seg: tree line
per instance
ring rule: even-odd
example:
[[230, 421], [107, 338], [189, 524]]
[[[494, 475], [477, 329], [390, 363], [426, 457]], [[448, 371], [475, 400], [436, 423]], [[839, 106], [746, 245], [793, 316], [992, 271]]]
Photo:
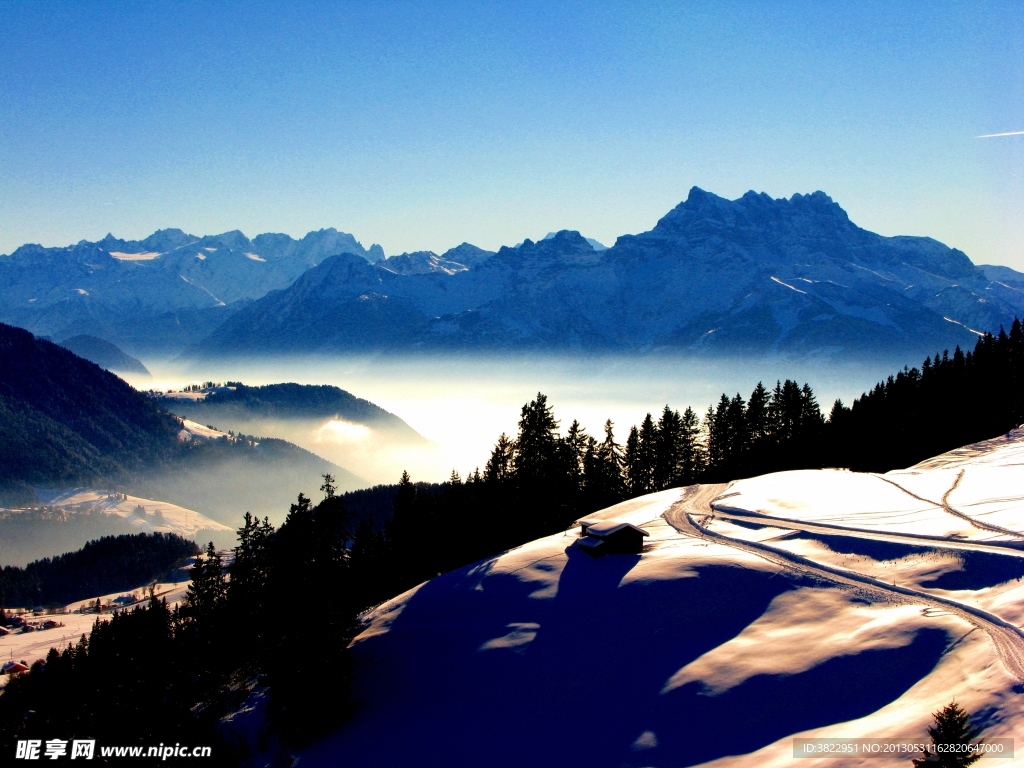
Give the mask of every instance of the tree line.
[[196, 543], [175, 534], [156, 532], [102, 537], [87, 543], [80, 550], [31, 562], [24, 568], [5, 566], [0, 572], [0, 607], [48, 607], [63, 605], [90, 597], [138, 587], [163, 577], [178, 564], [183, 564], [188, 557], [200, 553]]

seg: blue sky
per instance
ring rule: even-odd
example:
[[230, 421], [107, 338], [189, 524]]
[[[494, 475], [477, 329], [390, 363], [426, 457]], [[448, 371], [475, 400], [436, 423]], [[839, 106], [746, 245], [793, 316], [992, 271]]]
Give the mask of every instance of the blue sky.
[[1004, 263], [1024, 271], [1024, 136], [976, 140], [978, 134], [1024, 130], [1024, 12], [1018, 2], [516, 3], [234, 3], [0, 3], [0, 254], [26, 241], [57, 245], [104, 236], [141, 237], [160, 227], [179, 227], [194, 233], [283, 231], [296, 236], [332, 225], [392, 253], [417, 249], [441, 251], [465, 240], [492, 248], [567, 227], [604, 241], [649, 228], [695, 185], [734, 199], [750, 188], [779, 197], [822, 189], [838, 201], [858, 224], [882, 233], [929, 235], [965, 251], [978, 263]]

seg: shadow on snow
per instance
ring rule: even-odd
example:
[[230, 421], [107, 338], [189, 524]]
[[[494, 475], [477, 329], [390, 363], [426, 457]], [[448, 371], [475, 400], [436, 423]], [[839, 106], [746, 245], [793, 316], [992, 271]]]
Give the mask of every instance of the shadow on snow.
[[921, 630], [907, 647], [835, 658], [805, 672], [789, 676], [758, 675], [717, 696], [705, 695], [696, 681], [662, 695], [661, 691], [673, 673], [735, 636], [764, 613], [772, 598], [801, 584], [763, 571], [723, 565], [701, 565], [691, 577], [621, 583], [640, 557], [616, 554], [595, 560], [569, 546], [554, 598], [536, 595], [546, 584], [481, 567], [447, 574], [420, 587], [388, 631], [355, 646], [359, 711], [351, 723], [306, 753], [303, 765], [521, 766], [526, 765], [690, 766], [728, 755], [749, 753], [792, 733], [862, 717], [894, 700], [932, 669], [948, 645], [945, 632]]

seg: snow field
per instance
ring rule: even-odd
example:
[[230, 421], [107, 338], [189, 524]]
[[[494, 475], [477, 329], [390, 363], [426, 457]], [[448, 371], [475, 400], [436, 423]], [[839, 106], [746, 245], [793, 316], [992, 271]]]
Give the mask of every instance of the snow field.
[[[1024, 593], [1020, 532], [1024, 526], [1024, 431], [946, 454], [907, 470], [878, 475], [832, 470], [789, 472], [738, 481], [727, 488], [701, 487], [652, 494], [586, 517], [633, 523], [651, 532], [642, 554], [591, 558], [575, 548], [578, 526], [426, 582], [363, 616], [366, 629], [353, 642], [358, 712], [344, 728], [300, 754], [300, 766], [412, 764], [425, 766], [532, 765], [791, 767], [793, 737], [924, 737], [933, 712], [954, 698], [983, 721], [986, 737], [1012, 737], [1024, 724], [1022, 665]], [[802, 760], [801, 767], [868, 765], [863, 758]], [[857, 528], [857, 539], [835, 528]], [[684, 508], [695, 513], [680, 523]], [[1024, 764], [1022, 757], [998, 765]]]

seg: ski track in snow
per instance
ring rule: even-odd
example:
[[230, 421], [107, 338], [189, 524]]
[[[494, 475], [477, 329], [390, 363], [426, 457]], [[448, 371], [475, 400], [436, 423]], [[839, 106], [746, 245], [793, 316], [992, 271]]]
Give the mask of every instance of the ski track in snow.
[[874, 475], [879, 479], [895, 487], [915, 499], [937, 507], [941, 507], [947, 513], [963, 520], [976, 528], [1014, 537], [1020, 539], [1024, 539], [1024, 533], [1015, 531], [980, 521], [950, 506], [948, 502], [949, 497], [959, 486], [965, 474], [965, 469], [961, 469], [951, 487], [943, 496], [941, 502], [937, 503], [914, 493], [892, 480], [879, 475]]
[[[728, 507], [713, 506], [713, 514], [718, 518], [761, 526], [787, 529], [829, 536], [840, 536], [898, 543], [912, 546], [961, 551], [974, 551], [992, 553], [1011, 557], [1024, 558], [1024, 550], [1015, 542], [1000, 543], [966, 540], [923, 534], [888, 532], [816, 522], [807, 522], [753, 512], [745, 510], [740, 512]], [[715, 501], [729, 497], [719, 496]]]
[[[696, 522], [694, 518], [709, 518], [717, 515], [711, 504], [727, 488], [728, 484], [694, 485], [662, 515], [670, 525], [682, 534], [732, 547], [758, 556], [775, 564], [831, 583], [867, 594], [874, 600], [902, 604], [914, 604], [951, 613], [987, 633], [992, 641], [998, 658], [1009, 673], [1024, 683], [1024, 632], [1014, 625], [993, 614], [953, 600], [890, 584], [856, 572], [834, 568], [762, 543], [737, 540], [711, 531]], [[943, 503], [959, 483], [962, 473], [944, 498]], [[769, 526], [774, 520], [766, 516], [763, 523]]]

